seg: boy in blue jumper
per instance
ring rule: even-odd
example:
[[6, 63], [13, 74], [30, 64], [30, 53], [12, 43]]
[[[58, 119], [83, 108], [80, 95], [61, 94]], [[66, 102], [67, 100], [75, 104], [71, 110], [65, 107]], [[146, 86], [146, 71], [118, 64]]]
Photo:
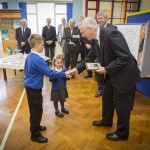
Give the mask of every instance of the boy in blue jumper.
[[40, 131], [42, 131], [46, 130], [46, 127], [45, 126], [41, 126], [40, 123], [42, 118], [42, 114], [43, 110], [42, 106], [43, 96], [42, 98], [43, 79], [44, 75], [48, 76], [50, 78], [58, 78], [71, 77], [65, 72], [57, 72], [48, 67], [44, 60], [40, 55], [40, 54], [43, 50], [44, 46], [44, 42], [43, 37], [37, 34], [32, 34], [29, 39], [29, 43], [32, 49], [32, 51], [27, 57], [25, 63], [24, 71], [25, 75], [24, 80], [24, 85], [26, 90], [28, 101], [29, 108], [30, 114], [30, 122], [31, 140], [33, 141], [41, 143], [44, 143], [48, 141], [48, 139], [41, 134]]

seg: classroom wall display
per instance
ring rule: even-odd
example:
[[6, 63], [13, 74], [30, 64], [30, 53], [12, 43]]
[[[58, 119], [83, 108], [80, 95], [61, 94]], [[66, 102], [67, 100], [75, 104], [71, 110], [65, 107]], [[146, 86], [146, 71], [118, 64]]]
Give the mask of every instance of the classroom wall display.
[[[150, 71], [149, 67], [150, 61], [150, 54], [149, 56], [150, 50], [149, 51], [150, 44], [149, 46], [150, 42], [149, 34], [150, 32], [150, 28], [149, 26], [147, 31], [148, 31], [145, 36], [147, 36], [146, 41], [145, 43], [144, 41], [143, 47], [146, 46], [145, 50], [145, 54], [142, 55], [142, 57], [145, 57], [141, 59], [143, 59], [143, 63], [141, 63], [142, 67], [140, 68], [142, 69], [141, 73], [141, 77], [143, 77], [141, 81], [138, 84], [137, 82], [136, 89], [138, 90], [146, 96], [148, 96], [150, 99], [150, 75], [148, 71]], [[142, 11], [130, 14], [127, 15], [127, 21], [125, 22], [130, 23], [147, 23], [150, 19], [150, 10], [146, 10]], [[143, 52], [144, 53], [144, 49]]]
[[[141, 77], [150, 77], [150, 64], [148, 67], [147, 62], [149, 59], [147, 59], [147, 55], [150, 58], [150, 54], [148, 50], [148, 46], [150, 42], [149, 33], [150, 35], [149, 28], [150, 28], [149, 23], [145, 23], [147, 24], [116, 24], [117, 28], [124, 36], [126, 40], [130, 50], [132, 54], [135, 58], [137, 60], [138, 66], [141, 72]], [[147, 61], [145, 60], [146, 58], [147, 60]]]
[[19, 9], [0, 9], [0, 27], [2, 34], [1, 32], [2, 39], [3, 51], [6, 56], [8, 53], [6, 49], [11, 45], [13, 49], [17, 47], [17, 42], [15, 38], [15, 30], [19, 25], [19, 21], [21, 17], [21, 10]]
[[[141, 77], [144, 77], [149, 78], [150, 76], [150, 64], [149, 66], [150, 62], [150, 23], [149, 21], [146, 25], [145, 30], [144, 40], [143, 44], [143, 48], [141, 52], [142, 52], [141, 61], [141, 63], [139, 67], [140, 67], [141, 71]], [[139, 55], [140, 53], [140, 48], [139, 50]]]
[[140, 39], [141, 25], [139, 24], [118, 24], [120, 25], [116, 25], [118, 30], [123, 34], [126, 40], [130, 50], [132, 54], [135, 58], [137, 61], [139, 46]]
[[3, 47], [2, 43], [1, 30], [0, 33], [0, 58], [3, 58], [4, 56]]

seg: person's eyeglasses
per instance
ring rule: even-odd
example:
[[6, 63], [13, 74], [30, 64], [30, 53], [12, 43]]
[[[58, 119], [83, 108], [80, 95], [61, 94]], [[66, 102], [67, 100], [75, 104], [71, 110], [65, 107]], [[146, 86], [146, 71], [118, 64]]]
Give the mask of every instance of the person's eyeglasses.
[[83, 35], [85, 33], [88, 28], [87, 28], [82, 32], [80, 33]]

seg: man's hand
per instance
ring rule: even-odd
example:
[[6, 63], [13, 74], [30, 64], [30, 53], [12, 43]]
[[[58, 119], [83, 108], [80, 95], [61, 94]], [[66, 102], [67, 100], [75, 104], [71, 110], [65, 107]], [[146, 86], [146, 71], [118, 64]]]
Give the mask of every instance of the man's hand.
[[87, 44], [85, 45], [87, 49], [91, 49], [91, 45], [89, 44]]
[[107, 73], [107, 72], [104, 67], [99, 67], [99, 69], [94, 72], [96, 72], [100, 74], [104, 74]]
[[66, 71], [65, 74], [66, 72], [66, 77], [68, 78], [72, 78], [72, 77], [77, 71], [75, 68], [74, 69]]
[[72, 75], [69, 74], [67, 70], [65, 73], [66, 73], [66, 78], [72, 78]]
[[49, 45], [54, 41], [50, 40], [45, 42], [48, 44]]
[[71, 75], [73, 76], [74, 75], [77, 73], [77, 69], [75, 68], [74, 68], [71, 70], [66, 71]]
[[25, 42], [21, 42], [21, 46], [22, 48], [25, 44]]
[[73, 38], [77, 38], [80, 39], [80, 35], [73, 35]]

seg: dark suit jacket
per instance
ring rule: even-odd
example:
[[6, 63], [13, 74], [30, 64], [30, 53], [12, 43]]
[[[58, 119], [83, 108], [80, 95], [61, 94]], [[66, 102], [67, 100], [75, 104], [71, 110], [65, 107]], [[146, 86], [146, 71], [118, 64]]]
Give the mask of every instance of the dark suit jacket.
[[[47, 26], [48, 25], [44, 26], [42, 31], [42, 35], [45, 41], [44, 45], [45, 47], [49, 47], [50, 46], [50, 48], [51, 48], [55, 47], [56, 35], [56, 30], [54, 26], [50, 26], [50, 28], [49, 30]], [[45, 42], [49, 40], [50, 40], [54, 41], [50, 44], [52, 45], [48, 45], [48, 44]]]
[[68, 49], [68, 45], [70, 41], [74, 43], [75, 45], [76, 50], [79, 54], [80, 50], [80, 39], [74, 38], [73, 39], [73, 35], [80, 35], [80, 31], [78, 27], [74, 27], [72, 34], [71, 36], [71, 32], [70, 27], [66, 27], [64, 30], [64, 39], [65, 37], [64, 51], [66, 52], [70, 51]]
[[115, 29], [117, 29], [117, 27], [118, 26], [112, 25], [108, 23], [106, 27], [111, 27]]
[[91, 41], [92, 48], [87, 58], [83, 61], [76, 67], [78, 71], [78, 73], [82, 72], [86, 67], [85, 66], [85, 62], [93, 62], [96, 58], [100, 61], [101, 65], [101, 66], [105, 67], [106, 70], [108, 75], [109, 76], [113, 86], [116, 88], [119, 93], [125, 93], [134, 88], [137, 82], [140, 81], [140, 72], [138, 68], [137, 63], [135, 59], [132, 54], [131, 54], [125, 39], [122, 34], [122, 33], [115, 29], [113, 29], [108, 27], [106, 28], [101, 28], [100, 31], [100, 49], [95, 48], [95, 40]]
[[[28, 42], [28, 38], [30, 37], [31, 33], [31, 29], [27, 27], [26, 26], [24, 36], [22, 35], [22, 31], [21, 27], [20, 27], [16, 29], [16, 33], [15, 37], [18, 43], [18, 46], [20, 49], [29, 50], [31, 49]], [[25, 42], [26, 43], [22, 48], [21, 46], [21, 42]]]
[[[103, 84], [104, 79], [104, 75], [103, 74], [95, 73], [95, 80], [99, 82], [101, 84]], [[109, 24], [108, 22], [106, 27], [110, 27], [117, 30], [117, 26]], [[98, 61], [97, 58], [96, 61]]]

